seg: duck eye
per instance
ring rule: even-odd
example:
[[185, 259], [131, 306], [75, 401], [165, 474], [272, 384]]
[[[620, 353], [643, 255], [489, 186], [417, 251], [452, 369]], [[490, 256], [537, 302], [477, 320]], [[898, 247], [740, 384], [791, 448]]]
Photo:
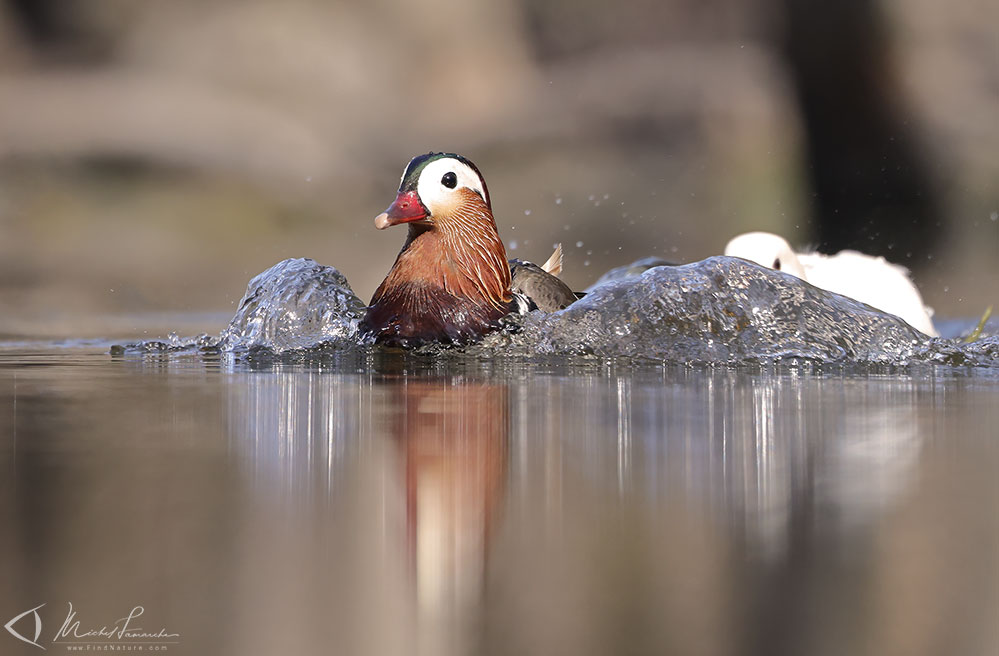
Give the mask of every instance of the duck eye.
[[772, 268], [779, 271], [781, 270], [781, 262], [779, 258], [776, 258], [773, 263]]
[[448, 172], [444, 174], [441, 180], [442, 185], [450, 189], [455, 189], [457, 182], [457, 178], [455, 172]]

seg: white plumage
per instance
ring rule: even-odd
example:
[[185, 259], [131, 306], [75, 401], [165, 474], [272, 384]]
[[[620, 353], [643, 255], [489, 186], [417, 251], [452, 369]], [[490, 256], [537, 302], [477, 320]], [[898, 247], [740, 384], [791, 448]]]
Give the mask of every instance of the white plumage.
[[930, 336], [938, 336], [931, 320], [932, 310], [924, 305], [919, 292], [909, 277], [908, 269], [888, 262], [883, 258], [846, 250], [834, 255], [815, 253], [795, 253], [786, 240], [775, 234], [760, 232], [752, 232], [735, 237], [726, 246], [725, 255], [743, 258], [800, 278], [817, 287], [858, 300], [884, 312], [896, 315], [918, 330]]

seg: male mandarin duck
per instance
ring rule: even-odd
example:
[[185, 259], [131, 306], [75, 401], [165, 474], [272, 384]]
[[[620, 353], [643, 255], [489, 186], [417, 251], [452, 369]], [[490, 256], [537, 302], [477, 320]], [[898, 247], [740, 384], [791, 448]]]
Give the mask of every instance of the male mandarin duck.
[[909, 277], [908, 270], [901, 266], [887, 262], [883, 257], [876, 257], [848, 250], [832, 255], [817, 253], [795, 253], [787, 241], [778, 235], [762, 232], [751, 232], [732, 238], [725, 248], [725, 255], [743, 258], [797, 277], [817, 287], [852, 298], [887, 313], [896, 315], [918, 330], [930, 336], [938, 336], [931, 319], [932, 310], [925, 306], [919, 292]]
[[[390, 272], [376, 290], [361, 322], [361, 331], [374, 337], [376, 342], [392, 346], [409, 347], [431, 342], [469, 344], [499, 327], [501, 318], [512, 312], [523, 313], [536, 308], [551, 311], [563, 308], [577, 299], [571, 290], [549, 271], [529, 263], [513, 262], [513, 275], [494, 220], [488, 190], [478, 168], [466, 158], [452, 153], [430, 153], [413, 158], [404, 171], [396, 200], [374, 220], [377, 230], [408, 223], [408, 237]], [[553, 270], [562, 268], [558, 249], [546, 266]]]

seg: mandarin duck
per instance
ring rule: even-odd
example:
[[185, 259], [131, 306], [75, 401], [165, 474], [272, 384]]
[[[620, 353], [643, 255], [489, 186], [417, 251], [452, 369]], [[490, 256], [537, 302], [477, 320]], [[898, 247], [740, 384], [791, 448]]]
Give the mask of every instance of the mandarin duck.
[[554, 253], [545, 263], [539, 266], [530, 261], [513, 258], [509, 260], [511, 271], [511, 288], [514, 294], [526, 298], [530, 304], [545, 312], [551, 312], [563, 309], [584, 295], [580, 292], [573, 292], [570, 287], [558, 278], [562, 270], [563, 254], [561, 243], [555, 245]]
[[389, 273], [376, 290], [362, 320], [360, 329], [377, 343], [407, 348], [428, 343], [467, 344], [500, 327], [500, 319], [511, 313], [525, 313], [534, 309], [557, 310], [577, 299], [570, 289], [550, 271], [561, 270], [560, 248], [544, 267], [518, 261], [509, 262], [492, 213], [489, 193], [481, 173], [473, 163], [460, 155], [449, 153], [430, 153], [413, 158], [403, 173], [396, 200], [373, 221], [378, 230], [401, 224], [408, 224], [408, 236]]
[[848, 250], [832, 255], [817, 253], [795, 253], [787, 241], [777, 235], [764, 232], [752, 232], [737, 236], [728, 242], [724, 254], [744, 259], [797, 277], [819, 288], [852, 298], [884, 312], [897, 316], [914, 328], [930, 336], [939, 336], [931, 321], [932, 309], [925, 306], [918, 290], [910, 279], [908, 270], [901, 266], [888, 262], [883, 258]]

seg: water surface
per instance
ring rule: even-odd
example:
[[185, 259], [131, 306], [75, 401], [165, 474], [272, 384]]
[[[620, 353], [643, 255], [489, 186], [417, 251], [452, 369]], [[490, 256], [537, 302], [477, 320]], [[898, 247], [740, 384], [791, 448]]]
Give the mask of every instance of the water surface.
[[[54, 639], [72, 604], [82, 630], [109, 625], [142, 605], [141, 627], [177, 635], [145, 643], [182, 654], [991, 654], [999, 650], [999, 442], [999, 372], [989, 368], [784, 366], [700, 367], [626, 363], [610, 359], [482, 360], [361, 353], [292, 358], [239, 359], [216, 353], [108, 355], [105, 346], [20, 345], [0, 348], [0, 621], [41, 605], [39, 644], [59, 654], [75, 642], [134, 644], [131, 638]], [[40, 653], [0, 629], [0, 654]], [[34, 628], [29, 614], [14, 627], [31, 639]]]

